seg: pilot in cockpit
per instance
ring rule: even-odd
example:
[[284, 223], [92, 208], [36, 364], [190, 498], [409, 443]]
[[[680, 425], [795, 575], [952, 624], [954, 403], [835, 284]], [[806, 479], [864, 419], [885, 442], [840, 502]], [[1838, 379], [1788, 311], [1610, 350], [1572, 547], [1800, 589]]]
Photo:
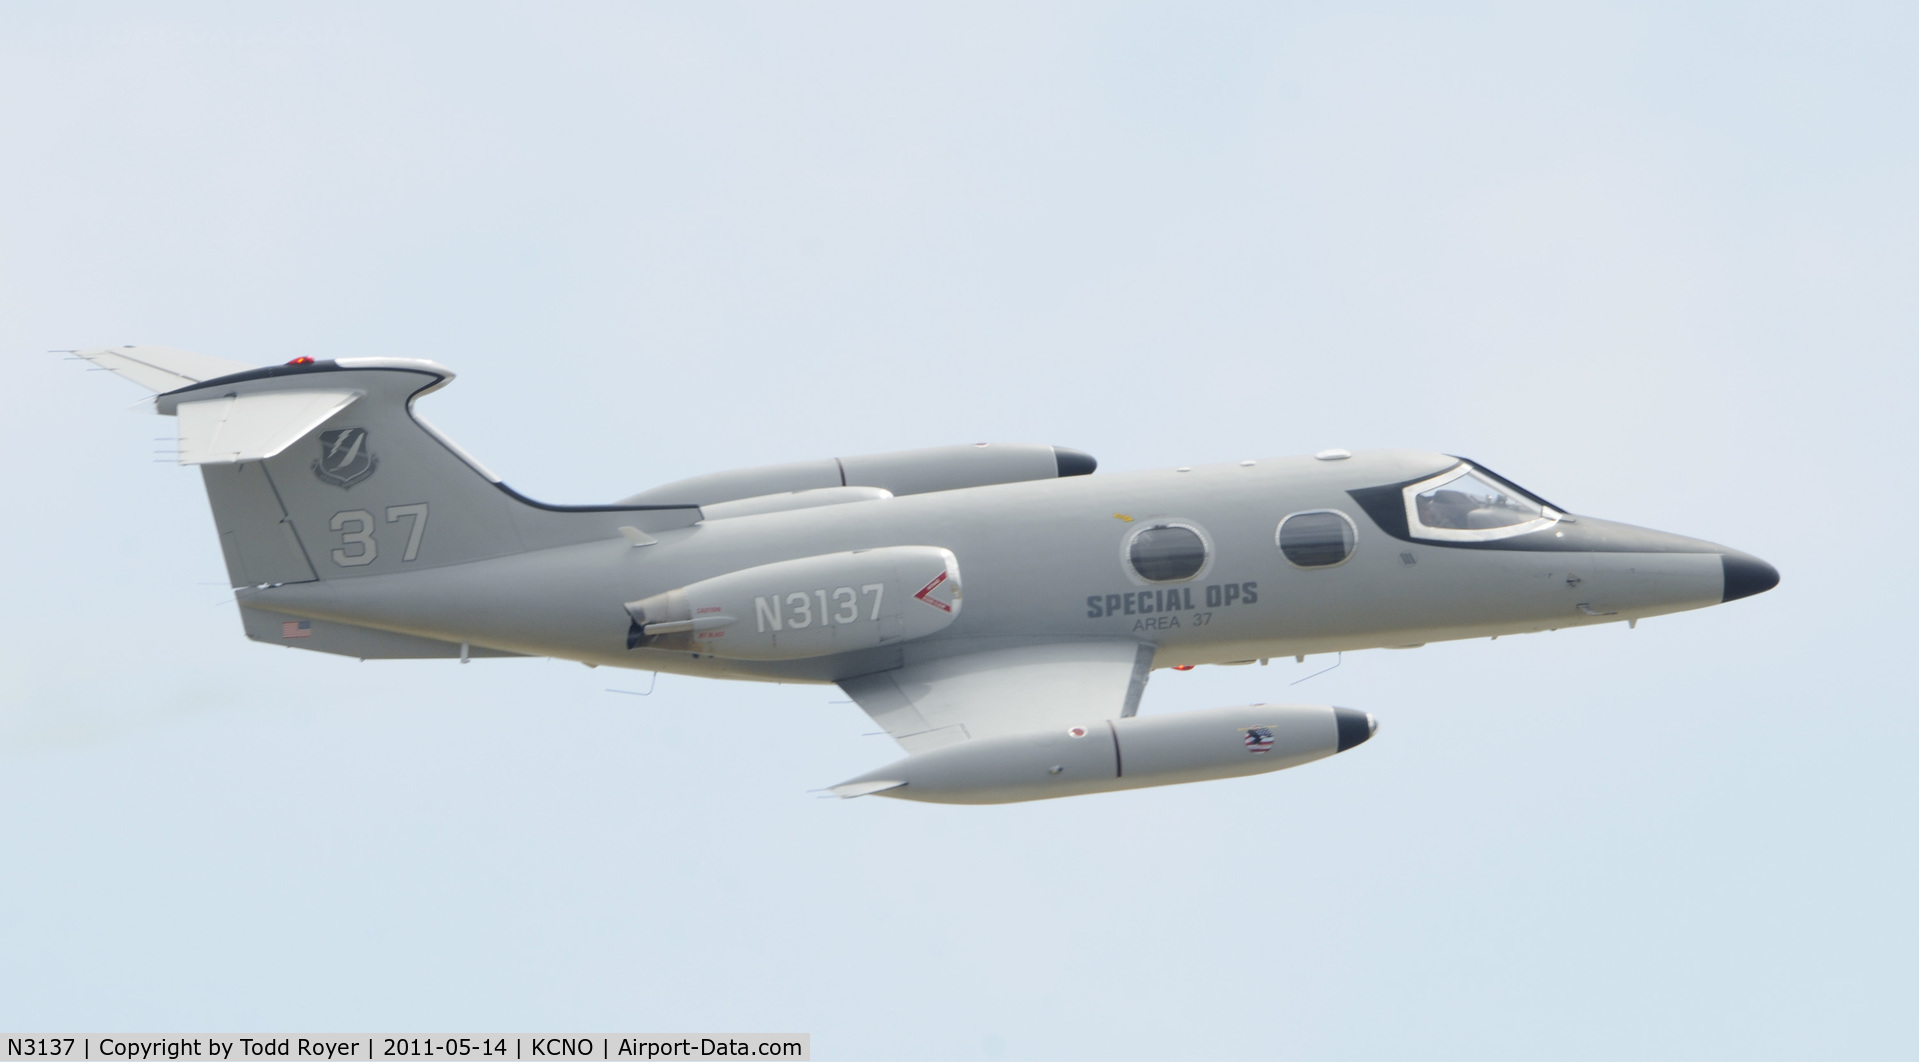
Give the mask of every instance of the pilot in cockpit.
[[1420, 491], [1421, 483], [1407, 489], [1415, 496], [1415, 510], [1418, 522], [1427, 530], [1480, 532], [1508, 529], [1515, 534], [1537, 521], [1549, 519], [1540, 503], [1516, 497], [1516, 492], [1484, 473], [1468, 468], [1441, 480], [1438, 485]]
[[1459, 490], [1441, 489], [1422, 494], [1417, 497], [1419, 522], [1428, 527], [1439, 528], [1468, 528], [1474, 526], [1470, 521], [1471, 512], [1480, 507], [1471, 496]]

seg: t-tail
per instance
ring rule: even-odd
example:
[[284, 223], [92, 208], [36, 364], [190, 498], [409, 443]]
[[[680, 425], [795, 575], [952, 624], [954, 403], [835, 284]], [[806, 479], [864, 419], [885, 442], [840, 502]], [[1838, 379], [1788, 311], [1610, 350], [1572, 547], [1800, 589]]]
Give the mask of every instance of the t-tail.
[[[232, 585], [239, 589], [389, 575], [691, 525], [702, 517], [697, 505], [550, 506], [522, 497], [416, 415], [413, 402], [450, 382], [454, 374], [432, 361], [388, 358], [298, 359], [283, 365], [255, 368], [166, 348], [130, 347], [73, 353], [156, 391], [155, 411], [177, 418], [180, 464], [200, 466]], [[364, 657], [492, 655], [451, 643], [244, 608], [247, 632], [253, 638]]]

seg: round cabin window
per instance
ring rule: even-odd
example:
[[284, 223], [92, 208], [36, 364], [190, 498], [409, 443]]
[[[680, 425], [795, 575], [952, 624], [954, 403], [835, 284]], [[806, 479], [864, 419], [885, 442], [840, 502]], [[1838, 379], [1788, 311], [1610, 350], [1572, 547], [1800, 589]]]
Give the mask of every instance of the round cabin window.
[[1343, 513], [1333, 510], [1319, 510], [1296, 513], [1285, 517], [1279, 525], [1276, 537], [1279, 548], [1290, 563], [1300, 568], [1320, 568], [1341, 564], [1351, 556], [1356, 543], [1356, 529], [1352, 520]]
[[1127, 558], [1135, 574], [1143, 580], [1151, 582], [1171, 582], [1191, 579], [1203, 570], [1208, 559], [1207, 544], [1195, 528], [1175, 524], [1160, 524], [1150, 526], [1135, 533], [1128, 546]]

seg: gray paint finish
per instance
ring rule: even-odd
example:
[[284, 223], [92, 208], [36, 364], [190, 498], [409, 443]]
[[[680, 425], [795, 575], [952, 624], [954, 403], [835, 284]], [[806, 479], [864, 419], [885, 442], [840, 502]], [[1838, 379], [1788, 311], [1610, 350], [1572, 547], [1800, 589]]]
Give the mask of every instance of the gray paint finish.
[[[1462, 464], [1444, 453], [1403, 450], [1092, 475], [1053, 446], [980, 444], [766, 466], [684, 480], [606, 507], [545, 506], [515, 494], [413, 416], [412, 403], [452, 377], [431, 362], [365, 359], [232, 375], [160, 396], [162, 413], [210, 396], [350, 388], [364, 396], [270, 458], [205, 470], [207, 487], [251, 636], [270, 642], [276, 616], [310, 621], [303, 647], [365, 656], [519, 654], [708, 677], [839, 684], [911, 754], [990, 740], [1036, 750], [1022, 735], [1067, 733], [1077, 743], [1088, 721], [1126, 720], [1149, 758], [1188, 740], [1250, 758], [1125, 778], [1032, 786], [992, 766], [940, 775], [941, 800], [988, 802], [1219, 777], [1296, 761], [1265, 754], [1277, 735], [1250, 724], [1235, 738], [1203, 721], [1130, 726], [1151, 669], [1380, 647], [1623, 621], [1711, 605], [1769, 587], [1778, 575], [1762, 561], [1700, 540], [1549, 511], [1519, 532], [1471, 531], [1463, 542], [1407, 525], [1417, 485]], [[1301, 568], [1279, 550], [1277, 529], [1291, 513], [1335, 511], [1351, 522], [1350, 552], [1335, 564]], [[1159, 567], [1134, 564], [1134, 539], [1163, 526], [1205, 554]], [[865, 778], [846, 793], [934, 800], [909, 780]], [[1454, 493], [1448, 505], [1482, 505], [1474, 519], [1511, 520], [1512, 509]], [[957, 793], [959, 777], [978, 777], [980, 792]], [[978, 749], [940, 762], [980, 764]], [[1329, 755], [1355, 743], [1344, 739], [1308, 756]]]

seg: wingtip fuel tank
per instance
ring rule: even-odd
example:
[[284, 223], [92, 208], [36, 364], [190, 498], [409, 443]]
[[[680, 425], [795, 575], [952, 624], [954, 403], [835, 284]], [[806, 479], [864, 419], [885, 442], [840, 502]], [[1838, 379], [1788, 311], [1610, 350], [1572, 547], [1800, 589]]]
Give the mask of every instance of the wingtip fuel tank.
[[1362, 744], [1377, 732], [1377, 720], [1369, 713], [1335, 706], [1249, 705], [1159, 716], [1096, 720], [1070, 727], [964, 741], [916, 754], [833, 787], [828, 791], [843, 797], [874, 795], [929, 802], [964, 804], [1008, 803], [1267, 773], [1328, 757]]

